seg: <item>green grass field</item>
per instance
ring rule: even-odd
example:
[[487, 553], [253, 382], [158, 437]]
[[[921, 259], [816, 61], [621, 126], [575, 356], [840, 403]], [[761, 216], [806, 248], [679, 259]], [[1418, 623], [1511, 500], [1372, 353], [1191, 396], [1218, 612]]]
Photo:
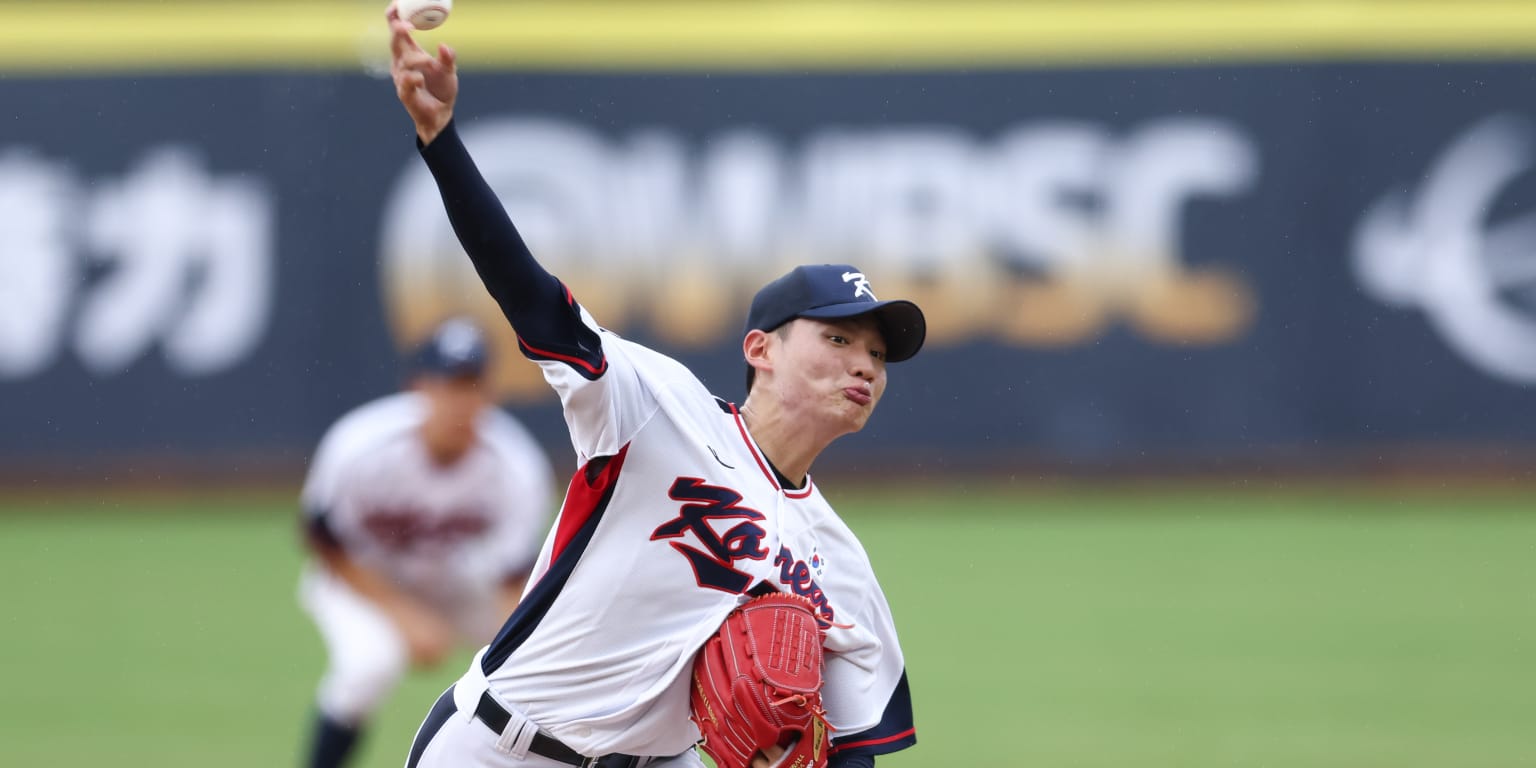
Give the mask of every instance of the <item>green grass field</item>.
[[[1536, 521], [1531, 490], [1411, 491], [1278, 487], [1033, 491], [960, 485], [922, 492], [831, 493], [870, 549], [901, 626], [917, 710], [920, 746], [879, 762], [882, 768], [976, 765], [1091, 768], [1204, 767], [1470, 768], [1536, 765]], [[320, 643], [294, 599], [299, 556], [290, 496], [113, 496], [60, 501], [0, 496], [0, 579], [5, 591], [0, 651], [0, 726], [6, 764], [22, 766], [283, 766], [296, 764], [313, 685], [323, 664]], [[419, 717], [467, 662], [467, 653], [434, 673], [412, 677], [381, 714], [359, 765], [399, 767]]]

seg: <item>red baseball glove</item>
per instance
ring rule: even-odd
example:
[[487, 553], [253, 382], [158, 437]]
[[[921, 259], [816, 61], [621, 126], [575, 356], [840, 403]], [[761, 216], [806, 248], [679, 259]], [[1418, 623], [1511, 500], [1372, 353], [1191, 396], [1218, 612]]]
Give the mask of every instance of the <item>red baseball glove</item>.
[[777, 592], [756, 598], [734, 610], [698, 653], [693, 669], [692, 717], [704, 738], [701, 747], [720, 768], [750, 768], [754, 756], [776, 745], [786, 751], [773, 765], [788, 768], [824, 768], [828, 760], [828, 730], [820, 695], [823, 678], [822, 632], [811, 604], [805, 598]]

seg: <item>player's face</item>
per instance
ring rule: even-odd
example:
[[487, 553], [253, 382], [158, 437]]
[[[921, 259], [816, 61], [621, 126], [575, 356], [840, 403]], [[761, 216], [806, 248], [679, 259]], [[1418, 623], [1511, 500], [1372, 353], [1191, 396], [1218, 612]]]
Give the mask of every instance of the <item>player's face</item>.
[[792, 321], [789, 333], [780, 346], [780, 362], [775, 365], [776, 377], [781, 383], [780, 396], [818, 420], [825, 419], [845, 432], [857, 431], [863, 427], [883, 394], [886, 385], [885, 342], [875, 320], [870, 315], [850, 319], [826, 321], [804, 318]]
[[483, 379], [471, 376], [457, 377], [429, 377], [420, 378], [415, 387], [427, 400], [429, 413], [423, 429], [429, 450], [439, 461], [450, 463], [465, 453], [477, 438], [476, 423], [482, 410], [490, 404]]

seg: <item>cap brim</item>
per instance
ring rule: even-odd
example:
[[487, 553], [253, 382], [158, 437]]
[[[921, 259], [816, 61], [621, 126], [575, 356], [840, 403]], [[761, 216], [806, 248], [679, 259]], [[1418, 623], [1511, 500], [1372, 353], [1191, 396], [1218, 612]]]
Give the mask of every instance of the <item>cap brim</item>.
[[422, 347], [409, 363], [409, 375], [414, 376], [445, 378], [478, 378], [486, 375], [488, 365], [485, 356], [476, 356], [466, 359], [448, 360], [444, 359], [429, 347]]
[[911, 358], [922, 348], [926, 335], [926, 320], [920, 308], [913, 302], [901, 299], [873, 302], [854, 302], [824, 306], [801, 312], [796, 316], [815, 319], [843, 319], [870, 314], [875, 314], [887, 346], [886, 355], [887, 362], [900, 362]]

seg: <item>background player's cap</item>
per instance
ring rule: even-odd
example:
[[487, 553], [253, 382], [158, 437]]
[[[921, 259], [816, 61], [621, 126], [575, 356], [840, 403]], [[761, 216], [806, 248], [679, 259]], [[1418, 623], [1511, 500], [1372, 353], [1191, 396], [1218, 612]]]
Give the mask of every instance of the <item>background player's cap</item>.
[[417, 346], [410, 357], [410, 368], [413, 374], [451, 377], [480, 376], [485, 373], [489, 360], [488, 343], [482, 330], [472, 322], [463, 318], [451, 318], [438, 325], [430, 336]]
[[851, 265], [802, 265], [763, 287], [754, 297], [748, 316], [746, 330], [771, 331], [797, 317], [820, 319], [839, 319], [874, 313], [887, 346], [886, 357], [887, 362], [899, 362], [910, 358], [918, 352], [925, 340], [926, 324], [922, 311], [913, 302], [905, 300], [878, 300], [861, 270]]

